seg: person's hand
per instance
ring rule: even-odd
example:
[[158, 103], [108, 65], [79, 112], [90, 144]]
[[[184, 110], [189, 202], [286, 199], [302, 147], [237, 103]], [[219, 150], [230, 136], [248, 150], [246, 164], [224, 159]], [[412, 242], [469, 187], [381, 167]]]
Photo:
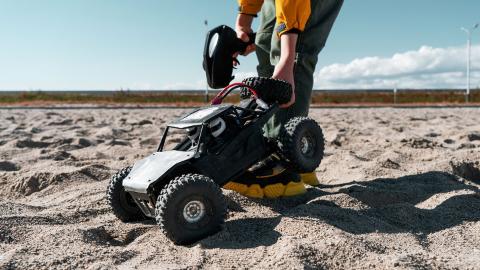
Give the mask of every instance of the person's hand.
[[290, 101], [288, 103], [280, 105], [280, 108], [287, 108], [294, 104], [295, 102], [295, 91], [294, 70], [294, 62], [291, 63], [284, 61], [278, 63], [275, 67], [275, 69], [272, 78], [282, 80], [287, 82], [291, 85], [292, 89], [292, 93]]
[[[252, 31], [251, 29], [249, 32], [247, 32], [242, 29], [243, 30], [236, 30], [237, 34], [237, 37], [243, 41], [244, 42], [250, 42], [250, 39], [248, 35], [248, 34], [253, 32]], [[248, 45], [245, 50], [242, 54], [244, 56], [246, 56], [251, 53], [255, 51], [256, 48], [254, 43]], [[239, 54], [240, 53], [236, 53], [237, 57]]]
[[[249, 42], [249, 38], [248, 33], [241, 30], [236, 30], [238, 38], [245, 42]], [[248, 45], [245, 50], [241, 55], [246, 56], [251, 53], [255, 51], [256, 48], [254, 43], [249, 45]], [[233, 58], [236, 59], [240, 54], [240, 52], [237, 52], [233, 54]], [[236, 67], [239, 63], [240, 62], [234, 61], [233, 62], [233, 66]]]
[[271, 78], [283, 80], [291, 84], [292, 88], [292, 94], [291, 98], [289, 102], [285, 104], [281, 104], [280, 108], [287, 108], [295, 103], [295, 88], [294, 71], [296, 50], [296, 46], [298, 35], [293, 33], [287, 33], [280, 36], [281, 46], [281, 54], [279, 62], [275, 67], [274, 72]]
[[[236, 22], [235, 29], [238, 38], [245, 42], [249, 42], [250, 40], [248, 34], [252, 33], [253, 31], [251, 27], [253, 20], [254, 17], [246, 14], [238, 14]], [[248, 45], [245, 51], [245, 52], [241, 54], [245, 56], [247, 55], [254, 51], [255, 51], [255, 44]], [[234, 58], [236, 58], [239, 54], [239, 53], [235, 53]]]

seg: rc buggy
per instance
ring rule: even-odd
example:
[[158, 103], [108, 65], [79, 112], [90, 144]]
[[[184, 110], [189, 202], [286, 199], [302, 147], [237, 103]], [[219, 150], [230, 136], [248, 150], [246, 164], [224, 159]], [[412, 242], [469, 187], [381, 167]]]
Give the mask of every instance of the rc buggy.
[[[153, 217], [167, 237], [177, 244], [189, 244], [197, 241], [220, 230], [225, 219], [227, 210], [225, 201], [220, 187], [247, 172], [252, 166], [274, 154], [281, 157], [286, 166], [300, 173], [314, 171], [323, 159], [324, 140], [321, 128], [314, 120], [306, 117], [291, 118], [285, 125], [278, 139], [269, 139], [263, 136], [262, 128], [275, 112], [279, 111], [279, 105], [289, 101], [292, 93], [291, 85], [283, 81], [266, 78], [253, 77], [226, 87], [213, 99], [211, 106], [197, 109], [167, 125], [156, 152], [129, 167], [123, 169], [113, 176], [107, 189], [107, 200], [115, 216], [124, 221], [136, 221]], [[242, 100], [238, 105], [225, 105], [221, 102], [235, 89], [240, 89]]]

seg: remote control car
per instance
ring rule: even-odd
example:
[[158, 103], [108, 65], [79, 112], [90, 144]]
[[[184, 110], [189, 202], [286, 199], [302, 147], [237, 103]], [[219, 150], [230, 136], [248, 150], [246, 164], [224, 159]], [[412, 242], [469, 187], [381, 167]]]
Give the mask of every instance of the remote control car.
[[[280, 156], [286, 165], [298, 173], [314, 171], [323, 159], [324, 140], [321, 128], [315, 121], [306, 117], [293, 118], [286, 123], [278, 139], [267, 139], [263, 134], [263, 127], [275, 112], [279, 111], [279, 104], [288, 103], [292, 94], [292, 89], [289, 83], [275, 79], [254, 77], [226, 87], [213, 99], [211, 106], [197, 109], [172, 123], [168, 124], [156, 152], [129, 167], [123, 169], [113, 176], [107, 189], [107, 200], [115, 216], [124, 222], [154, 218], [167, 237], [177, 244], [188, 244], [193, 243], [220, 230], [226, 216], [226, 204], [220, 187], [246, 173], [252, 166], [274, 154]], [[222, 105], [222, 101], [234, 90], [241, 87], [242, 99], [239, 105]], [[210, 81], [220, 86], [231, 80], [231, 71], [229, 81], [214, 75]], [[216, 73], [215, 67], [208, 64], [205, 71]], [[222, 47], [216, 46], [224, 39], [219, 36], [213, 54]], [[226, 30], [223, 26], [217, 29], [221, 33]], [[206, 50], [212, 50], [211, 46], [206, 46]], [[213, 56], [207, 53], [206, 57]]]
[[[239, 177], [255, 164], [275, 153], [282, 157], [293, 170], [300, 172], [311, 172], [318, 166], [323, 156], [324, 142], [322, 130], [314, 120], [304, 117], [293, 118], [286, 125], [279, 139], [274, 141], [263, 136], [262, 127], [279, 108], [278, 103], [284, 103], [285, 98], [291, 94], [291, 88], [288, 83], [266, 78], [253, 78], [245, 80], [245, 84], [237, 84], [222, 91], [213, 101], [218, 104], [195, 110], [167, 126], [157, 151], [144, 159], [137, 162], [134, 166], [123, 169], [112, 178], [108, 190], [108, 201], [115, 215], [122, 221], [133, 221], [153, 217], [165, 234], [174, 242], [180, 244], [192, 243], [220, 230], [226, 216], [226, 204], [220, 187], [229, 181]], [[239, 106], [219, 104], [234, 88], [244, 87], [253, 93], [249, 98], [242, 100]], [[165, 151], [166, 143], [173, 132], [173, 150]], [[276, 89], [262, 89], [261, 85], [268, 81], [272, 85], [277, 85]], [[284, 99], [272, 98], [272, 93], [276, 93]], [[184, 131], [184, 137], [176, 138], [181, 134], [177, 131]]]

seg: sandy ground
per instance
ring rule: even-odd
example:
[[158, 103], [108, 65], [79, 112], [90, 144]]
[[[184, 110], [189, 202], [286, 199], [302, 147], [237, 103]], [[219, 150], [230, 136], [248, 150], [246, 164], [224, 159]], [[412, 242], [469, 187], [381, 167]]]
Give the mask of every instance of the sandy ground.
[[323, 186], [309, 189], [306, 195], [289, 199], [256, 201], [244, 198], [232, 192], [225, 191], [229, 204], [229, 216], [223, 231], [190, 247], [175, 246], [162, 235], [153, 221], [125, 224], [115, 219], [106, 204], [105, 191], [110, 175], [117, 170], [154, 151], [166, 122], [183, 114], [185, 110], [159, 109], [131, 110], [0, 110], [0, 269], [144, 269], [193, 268], [318, 269], [374, 268], [419, 269], [480, 269], [480, 169], [480, 109], [313, 109], [310, 114], [323, 126], [326, 137], [326, 157], [317, 171]]

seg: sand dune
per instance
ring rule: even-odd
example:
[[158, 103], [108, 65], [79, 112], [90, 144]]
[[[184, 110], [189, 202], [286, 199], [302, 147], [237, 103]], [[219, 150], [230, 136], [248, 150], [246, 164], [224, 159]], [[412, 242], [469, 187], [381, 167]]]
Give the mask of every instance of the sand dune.
[[121, 269], [234, 268], [279, 269], [411, 268], [420, 269], [480, 269], [480, 109], [314, 109], [311, 114], [323, 127], [326, 138], [326, 157], [316, 172], [322, 183], [321, 187], [309, 188], [307, 195], [279, 200], [251, 200], [225, 190], [229, 206], [229, 214], [224, 230], [190, 247], [175, 246], [162, 235], [153, 221], [126, 224], [119, 221], [111, 214], [105, 200], [106, 185], [111, 174], [155, 150], [165, 123], [183, 114], [185, 110], [160, 109], [84, 110], [0, 110], [0, 269]]

